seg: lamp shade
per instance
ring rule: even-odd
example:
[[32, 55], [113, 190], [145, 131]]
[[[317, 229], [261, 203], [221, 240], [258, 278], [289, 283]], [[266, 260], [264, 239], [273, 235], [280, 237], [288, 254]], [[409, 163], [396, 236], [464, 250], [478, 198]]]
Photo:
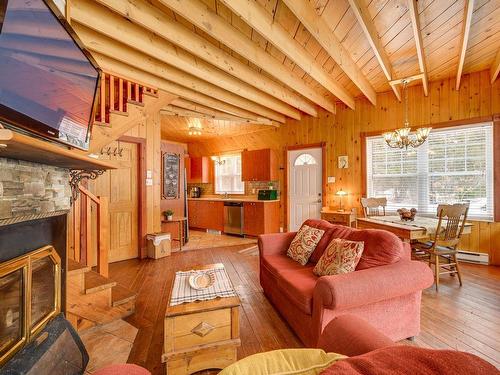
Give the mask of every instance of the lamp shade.
[[344, 191], [341, 189], [335, 193], [335, 195], [340, 196], [346, 196], [348, 193]]

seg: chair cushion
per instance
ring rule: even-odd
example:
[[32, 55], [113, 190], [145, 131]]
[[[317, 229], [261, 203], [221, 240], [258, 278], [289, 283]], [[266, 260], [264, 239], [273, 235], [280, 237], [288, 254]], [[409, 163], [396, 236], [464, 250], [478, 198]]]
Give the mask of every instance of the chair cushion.
[[395, 263], [402, 259], [404, 252], [403, 242], [396, 236], [394, 234], [384, 230], [372, 229], [366, 229], [362, 230], [353, 230], [347, 237], [348, 240], [355, 241], [364, 241], [364, 249], [360, 260], [355, 270], [369, 269], [368, 268], [391, 264]]
[[311, 227], [305, 224], [303, 224], [292, 241], [287, 251], [287, 255], [294, 260], [298, 262], [302, 265], [306, 265], [311, 255], [325, 232], [324, 230], [316, 228]]
[[383, 348], [358, 356], [344, 359], [336, 362], [320, 374], [323, 375], [353, 375], [406, 374], [426, 374], [455, 375], [478, 374], [489, 375], [498, 374], [498, 370], [495, 367], [484, 360], [472, 354], [451, 350], [438, 350], [421, 348], [401, 345]]
[[314, 275], [312, 271], [313, 267], [312, 265], [299, 270], [291, 271], [281, 271], [278, 280], [278, 286], [281, 292], [285, 294], [290, 301], [302, 311], [307, 314], [312, 314], [312, 309], [313, 293], [318, 277]]
[[320, 374], [320, 372], [336, 361], [345, 357], [335, 353], [326, 353], [320, 349], [284, 349], [282, 350], [277, 350], [251, 355], [240, 360], [222, 370], [218, 375], [274, 375], [278, 374], [283, 375], [311, 375]]
[[319, 276], [324, 276], [342, 274], [352, 272], [354, 271], [362, 255], [364, 246], [364, 242], [351, 241], [339, 238], [333, 238], [314, 268], [313, 273]]

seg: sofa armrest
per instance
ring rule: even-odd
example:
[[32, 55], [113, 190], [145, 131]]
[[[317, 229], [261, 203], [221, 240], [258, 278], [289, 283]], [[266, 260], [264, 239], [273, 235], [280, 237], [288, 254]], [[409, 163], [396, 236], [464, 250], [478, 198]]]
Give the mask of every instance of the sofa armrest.
[[321, 301], [322, 306], [331, 309], [342, 310], [365, 305], [417, 292], [429, 287], [433, 284], [433, 273], [426, 263], [415, 261], [403, 260], [393, 264], [356, 271], [350, 273], [330, 276], [323, 276], [319, 278], [314, 291], [314, 301]]
[[363, 354], [381, 348], [394, 345], [393, 341], [366, 321], [356, 316], [347, 314], [338, 316], [331, 321], [324, 329], [319, 339], [318, 347], [328, 352], [332, 352], [345, 355], [351, 357]]
[[258, 240], [259, 253], [261, 257], [264, 255], [277, 255], [286, 252], [289, 246], [296, 234], [296, 232], [288, 232], [284, 233], [278, 233], [259, 235]]

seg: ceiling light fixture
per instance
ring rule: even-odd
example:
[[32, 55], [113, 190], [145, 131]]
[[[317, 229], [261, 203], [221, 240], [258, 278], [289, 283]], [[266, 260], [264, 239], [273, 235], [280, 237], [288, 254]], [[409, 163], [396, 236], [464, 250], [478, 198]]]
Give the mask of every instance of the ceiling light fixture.
[[387, 132], [382, 134], [386, 142], [391, 148], [408, 149], [409, 146], [416, 148], [423, 144], [427, 139], [432, 128], [431, 127], [417, 128], [415, 136], [410, 135], [411, 129], [408, 118], [408, 89], [407, 91], [408, 80], [402, 80], [404, 97], [404, 127], [391, 132]]
[[225, 159], [221, 159], [220, 156], [211, 156], [211, 160], [215, 162], [216, 164], [220, 165], [224, 165], [226, 161]]
[[190, 122], [188, 126], [188, 134], [191, 136], [198, 136], [202, 134], [201, 132], [202, 130], [202, 125], [200, 121], [199, 120], [195, 121], [194, 120]]

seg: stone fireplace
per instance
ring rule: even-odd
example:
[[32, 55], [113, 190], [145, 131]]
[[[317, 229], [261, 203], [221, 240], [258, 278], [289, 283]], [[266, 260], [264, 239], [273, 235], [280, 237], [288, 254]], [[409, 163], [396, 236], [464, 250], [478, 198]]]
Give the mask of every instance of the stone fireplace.
[[88, 360], [87, 354], [76, 333], [60, 313], [65, 313], [65, 288], [67, 256], [67, 214], [70, 208], [71, 190], [69, 183], [69, 170], [29, 162], [0, 158], [0, 374], [81, 374]]

